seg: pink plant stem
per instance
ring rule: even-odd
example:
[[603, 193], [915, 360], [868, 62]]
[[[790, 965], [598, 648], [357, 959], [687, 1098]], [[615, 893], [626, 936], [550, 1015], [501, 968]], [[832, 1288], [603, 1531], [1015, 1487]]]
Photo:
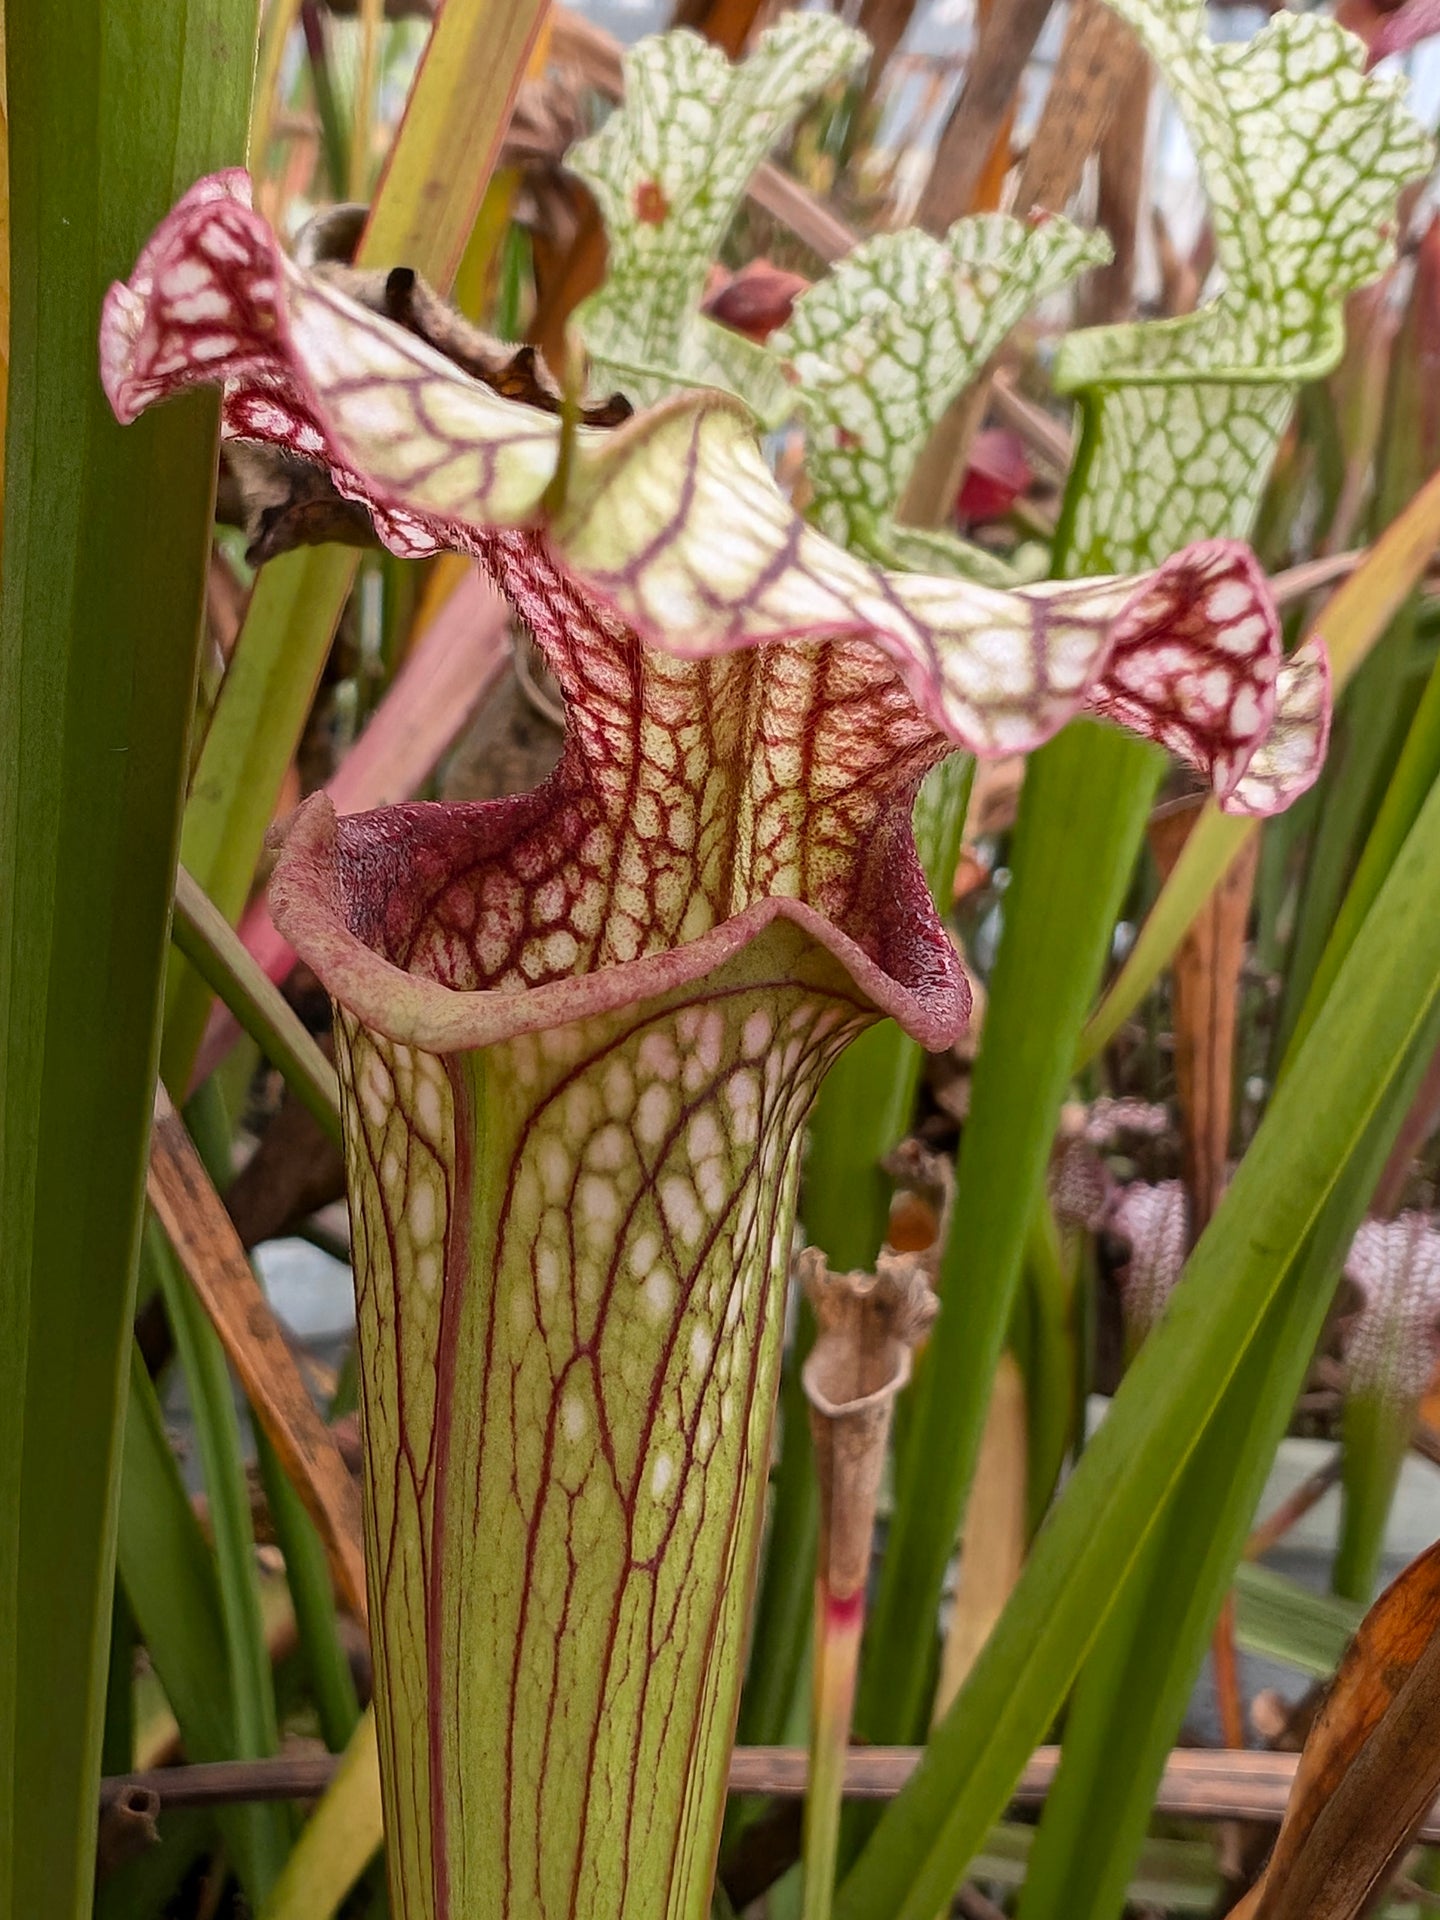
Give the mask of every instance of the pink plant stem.
[[[466, 574], [442, 606], [386, 694], [365, 731], [324, 789], [341, 816], [410, 798], [424, 782], [503, 671], [508, 654], [506, 642], [507, 608], [498, 592], [477, 569]], [[238, 929], [246, 947], [276, 984], [285, 981], [297, 955], [275, 928], [263, 894], [249, 906]], [[193, 1073], [192, 1088], [202, 1084], [227, 1056], [242, 1030], [227, 1006], [215, 1002]]]
[[1416, 1156], [1434, 1131], [1440, 1116], [1440, 1049], [1437, 1050], [1403, 1123], [1377, 1185], [1371, 1209], [1376, 1216], [1388, 1217], [1398, 1210]]
[[822, 1574], [816, 1584], [815, 1641], [812, 1687], [812, 1720], [809, 1781], [806, 1802], [804, 1838], [804, 1920], [828, 1920], [832, 1908], [842, 1798], [865, 1613], [864, 1588], [847, 1595], [833, 1594]]
[[845, 1766], [851, 1727], [877, 1504], [887, 1451], [894, 1399], [910, 1376], [913, 1346], [933, 1319], [935, 1302], [927, 1257], [882, 1250], [875, 1274], [833, 1274], [814, 1247], [803, 1250], [796, 1265], [817, 1317], [818, 1335], [803, 1371], [819, 1486], [821, 1517], [817, 1565], [809, 1786], [804, 1816], [804, 1920], [829, 1920], [833, 1898]]

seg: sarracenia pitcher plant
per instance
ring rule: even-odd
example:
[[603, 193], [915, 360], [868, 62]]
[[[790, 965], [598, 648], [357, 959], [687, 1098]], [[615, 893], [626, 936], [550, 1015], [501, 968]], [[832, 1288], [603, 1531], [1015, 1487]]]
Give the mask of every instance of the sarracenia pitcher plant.
[[801, 1128], [826, 1064], [882, 1013], [932, 1049], [951, 1042], [969, 1015], [964, 975], [930, 902], [910, 832], [917, 783], [949, 751], [1024, 751], [1080, 712], [1112, 718], [1184, 756], [1234, 810], [1273, 810], [1312, 780], [1329, 707], [1323, 660], [1283, 661], [1273, 607], [1251, 554], [1230, 541], [1193, 546], [1144, 576], [999, 589], [871, 565], [805, 522], [772, 479], [743, 404], [713, 391], [677, 396], [608, 431], [504, 396], [285, 255], [235, 173], [202, 181], [166, 220], [103, 316], [103, 380], [122, 420], [198, 381], [222, 384], [227, 433], [284, 447], [323, 467], [398, 555], [458, 549], [487, 567], [542, 647], [566, 698], [568, 730], [560, 767], [535, 793], [480, 805], [410, 805], [338, 821], [324, 797], [307, 801], [286, 830], [271, 890], [276, 920], [334, 997], [347, 1130], [360, 1330], [377, 1693], [393, 1903], [403, 1920], [696, 1916], [707, 1911], [764, 1491]]

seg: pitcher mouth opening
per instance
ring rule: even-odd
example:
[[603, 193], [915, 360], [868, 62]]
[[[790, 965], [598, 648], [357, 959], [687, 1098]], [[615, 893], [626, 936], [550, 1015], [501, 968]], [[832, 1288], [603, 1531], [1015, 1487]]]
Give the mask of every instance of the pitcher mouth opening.
[[873, 954], [805, 901], [781, 896], [760, 899], [687, 941], [636, 957], [504, 984], [453, 984], [464, 976], [436, 961], [441, 949], [426, 933], [425, 904], [434, 900], [446, 865], [460, 857], [472, 877], [503, 868], [503, 852], [523, 827], [542, 818], [552, 797], [545, 787], [511, 799], [454, 805], [416, 803], [338, 818], [327, 796], [314, 794], [274, 836], [280, 853], [269, 888], [275, 925], [338, 1003], [366, 1026], [401, 1044], [440, 1054], [469, 1050], [617, 1010], [691, 985], [732, 959], [776, 921], [789, 921], [840, 964], [864, 999], [931, 1051], [948, 1046], [965, 1031], [971, 998], [961, 961], [934, 912], [910, 841], [908, 875], [891, 891], [888, 915], [877, 926]]

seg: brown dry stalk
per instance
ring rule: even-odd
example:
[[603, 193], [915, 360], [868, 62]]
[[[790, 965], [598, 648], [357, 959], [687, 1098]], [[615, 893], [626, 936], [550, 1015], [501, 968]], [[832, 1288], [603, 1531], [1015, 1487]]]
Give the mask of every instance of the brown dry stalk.
[[1388, 1216], [1398, 1210], [1416, 1157], [1440, 1123], [1440, 1049], [1437, 1049], [1403, 1122], [1377, 1186], [1371, 1209], [1377, 1215]]
[[1153, 72], [1149, 61], [1137, 60], [1117, 94], [1115, 111], [1098, 144], [1099, 173], [1096, 223], [1110, 236], [1114, 251], [1112, 261], [1089, 274], [1081, 299], [1080, 320], [1089, 327], [1127, 320], [1132, 314], [1137, 240], [1147, 189], [1146, 136]]
[[996, 0], [985, 17], [963, 85], [937, 146], [931, 173], [918, 208], [918, 222], [932, 232], [943, 233], [974, 204], [977, 187], [1011, 109], [1014, 95], [1051, 7], [1051, 0]]
[[[1175, 1061], [1185, 1183], [1189, 1194], [1191, 1234], [1198, 1238], [1217, 1206], [1226, 1184], [1233, 1098], [1233, 1075], [1238, 996], [1260, 843], [1258, 835], [1250, 837], [1192, 923], [1172, 961]], [[1172, 871], [1199, 813], [1199, 805], [1186, 802], [1161, 809], [1150, 824], [1150, 842], [1163, 879]]]
[[1295, 1524], [1309, 1512], [1341, 1478], [1341, 1456], [1339, 1448], [1312, 1473], [1268, 1516], [1256, 1525], [1245, 1543], [1243, 1558], [1249, 1562], [1260, 1559], [1282, 1540]]
[[1024, 1378], [1012, 1354], [1005, 1352], [997, 1367], [965, 1523], [954, 1608], [943, 1651], [933, 1719], [938, 1721], [949, 1708], [999, 1618], [1022, 1570], [1026, 1549], [1027, 1420]]
[[[1295, 1778], [1299, 1756], [1292, 1753], [1180, 1749], [1169, 1756], [1154, 1804], [1159, 1816], [1207, 1821], [1234, 1819], [1279, 1825]], [[163, 1808], [265, 1799], [308, 1799], [320, 1795], [333, 1777], [338, 1757], [315, 1751], [256, 1761], [211, 1763], [111, 1777], [101, 1782], [102, 1805], [133, 1786], [155, 1791]], [[735, 1749], [729, 1768], [730, 1792], [793, 1800], [805, 1796], [809, 1756], [804, 1748], [754, 1747]], [[921, 1761], [924, 1748], [851, 1748], [845, 1761], [844, 1792], [850, 1800], [884, 1801], [898, 1794]], [[1060, 1765], [1058, 1746], [1038, 1748], [1017, 1784], [1011, 1805], [1022, 1810], [1042, 1806]], [[1440, 1843], [1440, 1806], [1432, 1809], [1416, 1838], [1427, 1843]]]
[[332, 1435], [317, 1411], [295, 1360], [220, 1199], [178, 1114], [162, 1087], [157, 1093], [147, 1188], [148, 1199], [216, 1330], [254, 1411], [319, 1532], [343, 1603], [363, 1623], [367, 1616], [360, 1495]]
[[1130, 28], [1100, 0], [1075, 0], [1068, 17], [1063, 43], [1043, 113], [1023, 167], [1015, 197], [1015, 209], [1022, 217], [1037, 209], [1062, 211], [1078, 186], [1086, 160], [1097, 149], [1137, 71], [1144, 71], [1145, 56]]
[[732, 61], [740, 57], [765, 0], [677, 0], [670, 23], [672, 28], [686, 27], [698, 32], [722, 49]]
[[865, 103], [873, 100], [916, 10], [916, 0], [862, 0], [858, 23], [859, 30], [871, 44], [871, 55], [864, 86]]

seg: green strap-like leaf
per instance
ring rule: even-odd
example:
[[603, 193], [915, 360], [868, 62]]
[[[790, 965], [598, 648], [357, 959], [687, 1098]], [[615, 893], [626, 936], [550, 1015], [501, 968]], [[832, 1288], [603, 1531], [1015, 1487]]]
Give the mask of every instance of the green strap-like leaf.
[[162, 959], [208, 555], [215, 453], [213, 408], [185, 403], [129, 438], [111, 427], [92, 371], [96, 317], [103, 290], [171, 199], [198, 172], [242, 153], [254, 49], [254, 0], [52, 0], [7, 9], [9, 369], [0, 644], [0, 1394], [0, 1914], [76, 1920], [93, 1912], [96, 1803], [111, 1615], [125, 1359], [129, 1350]]
[[1062, 218], [1029, 225], [1007, 216], [987, 215], [957, 221], [943, 243], [917, 230], [878, 236], [859, 247], [797, 302], [790, 325], [772, 343], [796, 378], [807, 429], [807, 470], [815, 498], [815, 517], [828, 533], [848, 545], [872, 545], [875, 528], [891, 518], [917, 458], [949, 402], [967, 386], [1027, 308], [1086, 268], [1110, 257], [1104, 236], [1083, 233]]
[[1170, 551], [1202, 526], [1212, 533], [1242, 533], [1250, 520], [1296, 386], [1333, 366], [1342, 344], [1340, 303], [1347, 292], [1376, 278], [1393, 256], [1395, 194], [1432, 158], [1431, 142], [1404, 107], [1399, 84], [1364, 75], [1362, 43], [1326, 18], [1280, 12], [1254, 40], [1235, 46], [1211, 43], [1201, 0], [1110, 0], [1158, 62], [1191, 134], [1210, 199], [1219, 285], [1214, 298], [1197, 312], [1162, 324], [1123, 325], [1081, 333], [1066, 341], [1056, 365], [1056, 385], [1086, 397], [1085, 442], [1073, 497], [1072, 554], [1075, 571], [1091, 570], [1101, 545], [1133, 560]]
[[625, 55], [625, 103], [596, 135], [572, 150], [566, 164], [592, 187], [604, 218], [609, 242], [609, 274], [604, 286], [580, 307], [579, 320], [600, 381], [618, 384], [636, 404], [649, 404], [686, 385], [716, 386], [739, 395], [765, 421], [782, 417], [792, 403], [772, 357], [699, 313], [705, 279], [752, 174], [807, 100], [854, 69], [869, 52], [864, 38], [826, 14], [793, 13], [782, 17], [743, 64], [731, 66], [719, 50], [686, 30], [646, 38]]

